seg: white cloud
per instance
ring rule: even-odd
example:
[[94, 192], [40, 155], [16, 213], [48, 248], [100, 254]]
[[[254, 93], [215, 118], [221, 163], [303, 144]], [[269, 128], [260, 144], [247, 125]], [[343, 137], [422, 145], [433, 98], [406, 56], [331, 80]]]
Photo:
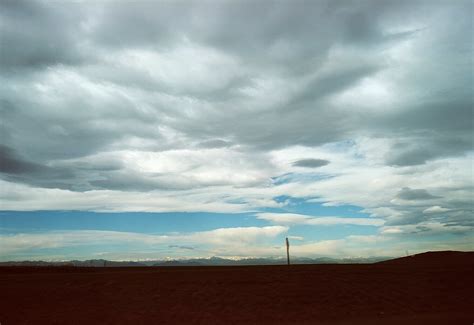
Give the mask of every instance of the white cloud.
[[320, 225], [324, 226], [327, 225], [333, 225], [350, 224], [354, 225], [375, 226], [381, 226], [385, 223], [383, 219], [369, 218], [351, 218], [331, 216], [318, 216], [318, 217], [299, 214], [287, 213], [257, 213], [256, 215], [258, 219], [270, 221], [276, 224], [301, 224], [317, 226]]
[[[97, 253], [103, 258], [128, 260], [180, 258], [222, 256], [231, 258], [254, 257], [285, 257], [285, 246], [283, 241], [276, 245], [272, 241], [279, 236], [284, 235], [289, 231], [289, 227], [277, 226], [267, 227], [249, 227], [223, 228], [193, 233], [175, 233], [163, 235], [156, 235], [137, 233], [109, 231], [92, 231], [88, 230], [72, 231], [54, 231], [42, 233], [35, 233], [8, 235], [0, 235], [0, 252], [2, 256], [31, 256], [36, 259], [60, 259], [75, 258], [81, 254], [79, 249], [76, 254], [73, 249], [66, 255], [41, 255], [41, 249], [71, 248], [96, 244], [100, 252], [106, 247], [117, 244], [125, 244], [133, 248], [125, 252], [112, 252]], [[291, 239], [290, 255], [301, 257], [318, 257], [322, 256], [337, 257], [404, 256], [407, 249], [412, 254], [432, 250], [445, 250], [449, 249], [466, 250], [472, 250], [474, 243], [469, 237], [449, 239], [442, 242], [438, 241], [436, 235], [446, 231], [440, 223], [426, 223], [417, 227], [410, 226], [384, 227], [379, 235], [354, 235], [339, 239], [316, 241], [305, 241], [299, 236], [286, 236]], [[421, 241], [410, 241], [400, 235], [408, 235], [413, 230], [421, 233], [426, 237]], [[179, 245], [193, 248], [179, 253], [174, 249], [169, 249], [169, 245]], [[457, 227], [457, 231], [464, 232], [473, 231], [465, 227]]]
[[250, 227], [220, 228], [206, 231], [191, 233], [177, 233], [162, 235], [157, 235], [127, 232], [88, 230], [66, 231], [54, 231], [43, 233], [27, 233], [0, 235], [0, 251], [3, 256], [15, 253], [47, 248], [71, 247], [93, 245], [128, 244], [139, 244], [151, 247], [164, 244], [176, 244], [203, 247], [209, 251], [215, 251], [220, 255], [241, 253], [245, 251], [263, 252], [267, 249], [263, 245], [277, 236], [288, 232], [288, 227], [281, 226], [268, 226], [266, 227]]
[[457, 239], [451, 239], [444, 241], [440, 241], [435, 237], [428, 237], [423, 241], [400, 240], [400, 238], [394, 236], [372, 235], [366, 236], [349, 236], [341, 239], [331, 240], [326, 240], [298, 245], [291, 245], [290, 252], [291, 256], [312, 257], [324, 256], [337, 257], [359, 257], [382, 256], [394, 257], [405, 256], [407, 250], [411, 254], [415, 254], [428, 251], [453, 250], [470, 251], [474, 246], [473, 240]]
[[428, 208], [424, 210], [423, 209], [423, 213], [427, 214], [436, 213], [441, 213], [446, 212], [451, 210], [449, 209], [438, 206], [433, 206]]
[[303, 241], [304, 239], [304, 237], [300, 236], [290, 236], [292, 235], [286, 237], [291, 240]]

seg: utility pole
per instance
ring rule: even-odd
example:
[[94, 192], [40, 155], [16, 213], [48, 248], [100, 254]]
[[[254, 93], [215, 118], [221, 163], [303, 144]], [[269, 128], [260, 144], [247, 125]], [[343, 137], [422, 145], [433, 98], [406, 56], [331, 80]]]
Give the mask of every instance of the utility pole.
[[290, 245], [289, 242], [288, 237], [286, 237], [286, 242], [287, 258], [287, 264], [290, 265], [290, 261], [289, 250]]

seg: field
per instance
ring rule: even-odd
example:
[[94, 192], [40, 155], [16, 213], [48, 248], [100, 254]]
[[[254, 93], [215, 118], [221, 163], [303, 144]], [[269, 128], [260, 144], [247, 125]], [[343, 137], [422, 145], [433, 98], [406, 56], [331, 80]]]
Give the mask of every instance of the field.
[[0, 267], [0, 288], [1, 292], [0, 321], [1, 325], [18, 324], [132, 324], [190, 324], [259, 324], [263, 323], [292, 324], [473, 324], [474, 318], [473, 254], [468, 252], [461, 258], [454, 258], [441, 255], [422, 258], [408, 258], [375, 264], [351, 265], [323, 265], [194, 267], [85, 268], [63, 267]]

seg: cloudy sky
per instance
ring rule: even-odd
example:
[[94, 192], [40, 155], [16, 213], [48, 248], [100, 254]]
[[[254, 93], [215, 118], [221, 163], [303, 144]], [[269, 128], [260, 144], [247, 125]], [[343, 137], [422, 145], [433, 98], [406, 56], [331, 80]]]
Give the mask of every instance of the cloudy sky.
[[0, 260], [96, 258], [121, 259], [152, 259], [221, 256], [225, 257], [284, 256], [284, 237], [289, 236], [294, 256], [396, 256], [430, 250], [474, 250], [473, 191], [473, 2], [460, 0], [404, 1], [161, 1], [36, 1], [2, 0], [0, 4]]

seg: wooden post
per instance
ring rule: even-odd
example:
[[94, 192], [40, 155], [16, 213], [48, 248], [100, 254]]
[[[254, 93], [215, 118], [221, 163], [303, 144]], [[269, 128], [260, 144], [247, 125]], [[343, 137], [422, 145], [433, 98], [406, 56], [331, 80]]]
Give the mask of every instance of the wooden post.
[[290, 265], [290, 262], [289, 249], [290, 246], [288, 238], [286, 238], [286, 242], [287, 258], [287, 264]]

